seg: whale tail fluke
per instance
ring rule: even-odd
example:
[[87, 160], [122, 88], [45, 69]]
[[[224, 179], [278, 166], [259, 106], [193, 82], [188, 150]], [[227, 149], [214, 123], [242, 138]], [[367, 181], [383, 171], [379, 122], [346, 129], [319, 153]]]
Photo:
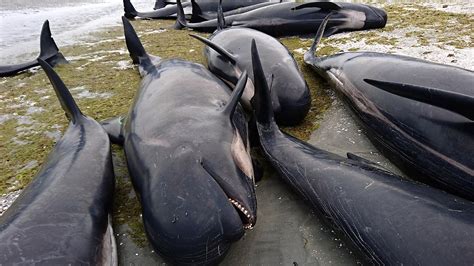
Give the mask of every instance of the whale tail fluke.
[[435, 88], [424, 87], [408, 84], [368, 79], [364, 79], [365, 82], [380, 89], [399, 96], [425, 103], [451, 111], [463, 116], [471, 120], [474, 120], [474, 97], [467, 95]]
[[251, 52], [253, 71], [255, 93], [251, 101], [252, 106], [254, 110], [254, 115], [256, 119], [257, 124], [266, 127], [275, 126], [274, 114], [273, 109], [270, 91], [267, 82], [261, 63], [257, 46], [255, 41], [253, 38], [251, 46]]
[[187, 27], [187, 23], [181, 0], [177, 0], [176, 4], [177, 6], [177, 18], [176, 22], [174, 26], [174, 29], [182, 29], [186, 27]]
[[143, 77], [144, 74], [152, 72], [155, 68], [152, 59], [159, 59], [159, 57], [154, 57], [147, 54], [136, 32], [131, 24], [126, 17], [122, 17], [122, 20], [124, 28], [124, 33], [127, 47], [131, 58], [134, 64], [138, 64], [140, 68], [140, 73]]
[[40, 58], [37, 60], [47, 75], [53, 87], [62, 107], [66, 114], [66, 115], [74, 124], [79, 123], [84, 116], [77, 105], [69, 91], [66, 86], [57, 74], [53, 69], [47, 62]]
[[64, 57], [57, 46], [54, 40], [51, 35], [51, 32], [48, 19], [46, 20], [43, 25], [40, 38], [40, 54], [38, 58], [48, 62], [49, 65], [54, 66], [58, 64], [65, 63], [69, 63]]
[[130, 0], [123, 0], [124, 8], [124, 16], [129, 19], [132, 19], [136, 17], [138, 13], [132, 4]]

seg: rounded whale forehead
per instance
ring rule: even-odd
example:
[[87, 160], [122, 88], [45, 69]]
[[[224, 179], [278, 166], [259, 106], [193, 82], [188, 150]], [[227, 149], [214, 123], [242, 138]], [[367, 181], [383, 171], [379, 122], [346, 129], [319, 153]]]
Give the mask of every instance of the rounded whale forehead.
[[[246, 28], [237, 28], [231, 28], [216, 32], [215, 34], [210, 37], [211, 41], [223, 47], [227, 50], [234, 54], [244, 58], [242, 58], [250, 63], [250, 48], [252, 40], [254, 38], [259, 49], [259, 54], [263, 57], [267, 54], [273, 55], [271, 60], [277, 60], [286, 58], [291, 56], [287, 48], [283, 45], [275, 38], [259, 31]], [[210, 49], [215, 53], [213, 50], [207, 47], [206, 49]]]

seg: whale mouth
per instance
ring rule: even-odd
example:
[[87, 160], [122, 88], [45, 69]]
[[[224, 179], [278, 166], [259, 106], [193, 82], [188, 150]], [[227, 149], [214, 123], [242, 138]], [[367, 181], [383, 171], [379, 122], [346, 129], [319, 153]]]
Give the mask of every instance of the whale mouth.
[[250, 210], [248, 210], [241, 204], [237, 201], [230, 198], [229, 197], [228, 201], [232, 204], [239, 214], [243, 223], [244, 230], [245, 229], [253, 229], [254, 225], [255, 225], [255, 221], [254, 217], [252, 217]]

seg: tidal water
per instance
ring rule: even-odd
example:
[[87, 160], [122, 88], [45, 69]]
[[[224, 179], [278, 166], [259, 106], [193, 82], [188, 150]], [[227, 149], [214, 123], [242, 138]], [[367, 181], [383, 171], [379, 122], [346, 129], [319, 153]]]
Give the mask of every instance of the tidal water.
[[[39, 38], [42, 25], [45, 20], [49, 20], [53, 37], [59, 47], [76, 43], [88, 38], [91, 32], [103, 29], [104, 27], [116, 25], [120, 24], [120, 18], [123, 13], [123, 4], [122, 0], [0, 0], [0, 65], [18, 63], [19, 60], [26, 60], [39, 53]], [[138, 10], [151, 10], [154, 4], [154, 0], [132, 0]]]
[[[48, 18], [53, 36], [59, 47], [76, 43], [88, 38], [91, 32], [103, 29], [105, 27], [120, 24], [120, 18], [123, 13], [123, 0], [0, 0], [0, 65], [12, 64], [29, 59], [39, 53], [39, 37], [42, 24]], [[387, 3], [411, 3], [415, 2], [420, 3], [455, 4], [464, 3], [468, 4], [473, 0], [456, 0], [452, 1], [436, 0], [421, 1], [411, 0], [344, 0], [351, 2], [360, 2], [376, 4]], [[150, 11], [154, 5], [154, 0], [131, 0], [138, 11]], [[310, 0], [295, 0], [299, 2], [312, 1]]]

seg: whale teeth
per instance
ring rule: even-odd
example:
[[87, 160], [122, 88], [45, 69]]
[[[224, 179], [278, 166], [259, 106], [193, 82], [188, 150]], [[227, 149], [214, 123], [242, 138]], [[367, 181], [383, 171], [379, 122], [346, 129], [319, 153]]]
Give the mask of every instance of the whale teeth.
[[[251, 220], [251, 216], [249, 211], [243, 207], [240, 203], [230, 198], [228, 198], [231, 203], [238, 209], [250, 220]], [[244, 229], [251, 229], [254, 227], [250, 224], [246, 224], [248, 225], [244, 225]]]

